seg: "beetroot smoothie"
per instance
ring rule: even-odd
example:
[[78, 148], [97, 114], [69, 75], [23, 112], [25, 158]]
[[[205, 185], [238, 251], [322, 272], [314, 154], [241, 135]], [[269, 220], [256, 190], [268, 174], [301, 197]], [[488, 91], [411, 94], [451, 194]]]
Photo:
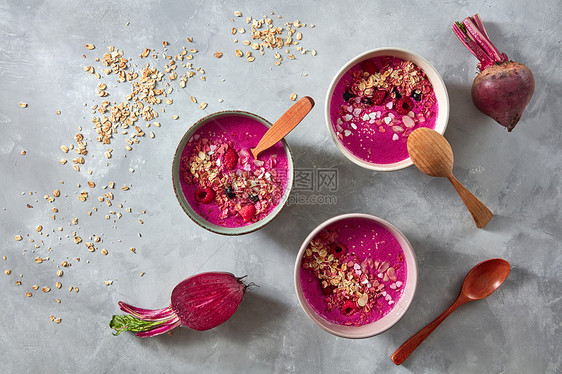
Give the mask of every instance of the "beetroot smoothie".
[[433, 87], [424, 72], [413, 62], [390, 56], [380, 56], [359, 63], [346, 72], [335, 87], [330, 104], [330, 115], [332, 126], [341, 144], [355, 156], [370, 163], [387, 164], [398, 162], [408, 158], [407, 145], [407, 138], [412, 131], [419, 127], [435, 128], [438, 106]]
[[308, 244], [301, 263], [300, 280], [302, 291], [308, 303], [320, 316], [333, 323], [341, 325], [360, 326], [377, 321], [391, 311], [403, 294], [407, 276], [407, 268], [403, 250], [392, 234], [382, 226], [371, 220], [363, 218], [352, 218], [333, 223], [321, 232]]
[[258, 160], [254, 159], [249, 150], [256, 146], [268, 128], [257, 120], [242, 115], [228, 114], [216, 118], [200, 127], [189, 140], [182, 154], [180, 169], [182, 191], [191, 207], [202, 217], [211, 223], [225, 227], [240, 227], [249, 225], [266, 217], [280, 202], [287, 188], [288, 174], [288, 156], [281, 142], [261, 153]]

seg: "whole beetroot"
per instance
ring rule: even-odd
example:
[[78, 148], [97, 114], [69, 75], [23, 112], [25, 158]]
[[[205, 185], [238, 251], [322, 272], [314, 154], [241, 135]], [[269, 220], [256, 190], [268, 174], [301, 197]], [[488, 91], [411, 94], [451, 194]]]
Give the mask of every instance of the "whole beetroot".
[[149, 337], [162, 334], [182, 325], [198, 331], [204, 331], [215, 327], [223, 323], [231, 317], [237, 309], [248, 286], [242, 282], [241, 278], [225, 272], [209, 272], [198, 274], [188, 278], [178, 284], [172, 291], [170, 307], [152, 310], [134, 307], [121, 301], [118, 303], [121, 310], [130, 315], [114, 315], [109, 326], [116, 331], [115, 336], [124, 331], [130, 331], [141, 337]]
[[474, 80], [471, 92], [473, 103], [480, 111], [494, 119], [501, 125], [512, 131], [520, 119], [534, 92], [535, 81], [531, 70], [525, 65], [508, 60], [507, 54], [500, 53], [490, 40], [485, 30], [478, 13], [472, 17], [465, 18], [462, 23], [458, 22], [453, 25], [453, 31], [461, 41], [473, 54], [480, 61], [478, 65], [480, 72]]

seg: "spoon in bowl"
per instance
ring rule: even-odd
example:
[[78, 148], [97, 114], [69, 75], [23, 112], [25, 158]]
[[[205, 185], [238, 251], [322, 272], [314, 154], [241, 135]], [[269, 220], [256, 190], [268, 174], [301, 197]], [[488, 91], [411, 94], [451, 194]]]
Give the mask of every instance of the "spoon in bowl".
[[510, 271], [510, 264], [505, 260], [497, 258], [487, 260], [478, 264], [469, 271], [465, 278], [459, 295], [452, 305], [433, 321], [410, 338], [395, 351], [390, 359], [397, 365], [403, 363], [409, 356], [435, 329], [441, 322], [460, 306], [470, 301], [479, 300], [487, 297], [500, 287], [507, 277]]
[[305, 96], [296, 103], [275, 122], [267, 131], [263, 136], [256, 147], [251, 149], [251, 153], [256, 161], [258, 158], [260, 153], [274, 145], [282, 139], [301, 122], [314, 106], [314, 101], [311, 97]]
[[408, 138], [407, 147], [409, 155], [414, 164], [425, 174], [435, 177], [447, 177], [463, 201], [470, 213], [478, 228], [483, 228], [490, 220], [493, 216], [492, 212], [475, 196], [467, 189], [452, 174], [454, 160], [453, 153], [450, 145], [444, 137], [434, 130], [427, 128], [418, 128], [412, 132]]

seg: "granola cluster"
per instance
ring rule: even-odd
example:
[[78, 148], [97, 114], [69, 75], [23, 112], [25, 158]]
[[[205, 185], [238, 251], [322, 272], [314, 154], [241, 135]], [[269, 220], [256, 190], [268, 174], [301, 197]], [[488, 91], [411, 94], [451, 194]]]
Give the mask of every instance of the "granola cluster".
[[332, 229], [325, 231], [310, 242], [305, 251], [302, 264], [303, 268], [311, 271], [318, 280], [323, 293], [327, 311], [339, 310], [342, 315], [348, 317], [343, 324], [359, 326], [372, 321], [372, 313], [378, 313], [377, 305], [384, 303], [391, 305], [396, 302], [388, 292], [389, 289], [400, 290], [403, 285], [401, 281], [397, 280], [396, 272], [402, 265], [404, 258], [401, 253], [396, 263], [391, 266], [390, 262], [376, 260], [371, 257], [360, 260], [356, 254], [350, 252], [344, 244], [337, 241], [339, 231]]

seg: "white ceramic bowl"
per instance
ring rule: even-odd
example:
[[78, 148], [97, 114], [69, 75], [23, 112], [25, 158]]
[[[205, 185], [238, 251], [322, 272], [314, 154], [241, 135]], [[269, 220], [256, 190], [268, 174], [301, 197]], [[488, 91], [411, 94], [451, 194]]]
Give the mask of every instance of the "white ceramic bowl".
[[[294, 280], [297, 297], [301, 306], [310, 319], [321, 328], [328, 332], [340, 337], [357, 339], [370, 337], [382, 333], [398, 322], [406, 312], [412, 302], [416, 290], [418, 277], [417, 262], [415, 254], [411, 245], [405, 236], [394, 226], [388, 222], [380, 218], [366, 214], [354, 213], [337, 216], [324, 222], [312, 231], [303, 243], [298, 253], [294, 270]], [[361, 326], [346, 326], [333, 323], [328, 321], [318, 314], [314, 310], [309, 304], [302, 291], [300, 278], [301, 262], [306, 248], [310, 241], [323, 230], [330, 225], [336, 222], [351, 219], [353, 218], [361, 218], [373, 221], [388, 230], [396, 239], [402, 248], [405, 258], [407, 269], [407, 278], [403, 293], [401, 297], [390, 312], [380, 319], [372, 323]]]
[[448, 122], [449, 114], [449, 99], [446, 87], [441, 77], [434, 67], [425, 59], [416, 53], [404, 49], [396, 48], [378, 48], [363, 53], [352, 59], [343, 66], [338, 72], [330, 84], [327, 94], [325, 105], [325, 113], [327, 125], [332, 138], [339, 150], [349, 159], [358, 165], [368, 169], [379, 171], [393, 171], [402, 169], [414, 165], [410, 158], [395, 163], [385, 164], [379, 164], [368, 162], [354, 155], [342, 144], [333, 128], [330, 113], [330, 105], [333, 93], [337, 84], [347, 71], [356, 65], [364, 61], [375, 57], [384, 56], [392, 56], [411, 61], [422, 69], [425, 73], [433, 86], [438, 104], [438, 115], [434, 130], [444, 135]]

